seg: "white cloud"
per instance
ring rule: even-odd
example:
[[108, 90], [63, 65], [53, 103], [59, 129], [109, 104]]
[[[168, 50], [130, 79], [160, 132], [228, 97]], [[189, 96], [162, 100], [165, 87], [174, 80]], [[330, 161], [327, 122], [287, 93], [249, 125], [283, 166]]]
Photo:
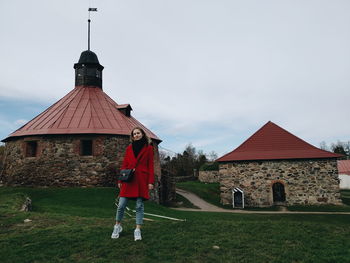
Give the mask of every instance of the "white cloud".
[[[101, 1], [96, 3], [99, 12], [92, 14], [92, 50], [96, 52], [104, 69], [104, 91], [118, 103], [131, 103], [134, 110], [133, 115], [150, 128], [169, 145], [178, 151], [190, 141], [207, 150], [230, 151], [264, 124], [270, 120], [298, 136], [316, 145], [321, 141], [350, 138], [350, 124], [347, 120], [349, 114], [350, 80], [349, 76], [350, 68], [350, 2], [337, 0], [332, 2], [315, 0], [307, 1], [249, 1], [175, 1], [151, 0], [146, 3], [142, 1]], [[38, 1], [27, 3], [17, 0], [1, 4], [6, 11], [0, 18], [0, 23], [8, 25], [0, 29], [2, 35], [0, 96], [10, 98], [24, 98], [42, 103], [54, 102], [69, 92], [74, 87], [74, 75], [73, 64], [77, 62], [81, 51], [86, 50], [86, 1]], [[27, 12], [29, 5], [33, 11]]]

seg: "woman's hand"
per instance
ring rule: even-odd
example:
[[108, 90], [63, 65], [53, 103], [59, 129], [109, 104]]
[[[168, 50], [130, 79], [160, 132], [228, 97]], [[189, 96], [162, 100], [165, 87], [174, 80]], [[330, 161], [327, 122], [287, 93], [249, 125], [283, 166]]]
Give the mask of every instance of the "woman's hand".
[[120, 183], [118, 183], [118, 188], [120, 189], [122, 184]]
[[154, 188], [153, 184], [148, 184], [149, 191], [150, 190], [152, 190]]

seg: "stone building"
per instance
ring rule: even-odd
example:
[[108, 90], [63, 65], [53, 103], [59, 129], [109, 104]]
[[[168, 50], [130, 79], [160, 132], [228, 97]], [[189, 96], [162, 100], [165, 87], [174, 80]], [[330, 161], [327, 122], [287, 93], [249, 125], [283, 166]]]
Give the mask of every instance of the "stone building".
[[290, 133], [272, 122], [268, 122], [242, 144], [234, 150], [218, 159], [220, 176], [221, 202], [224, 204], [231, 204], [233, 199], [232, 190], [236, 188], [243, 190], [245, 206], [256, 207], [260, 207], [276, 205], [302, 205], [341, 204], [339, 187], [339, 183], [337, 165], [337, 159], [340, 155], [319, 149], [311, 145]]
[[[156, 182], [160, 180], [161, 175], [158, 149], [158, 145], [161, 141], [156, 135], [144, 126], [131, 115], [132, 107], [128, 104], [118, 104], [102, 91], [102, 72], [103, 68], [94, 52], [88, 50], [81, 53], [78, 63], [74, 64], [75, 74], [75, 88], [61, 99], [36, 117], [4, 139], [5, 145], [4, 165], [0, 180], [4, 185], [55, 186], [115, 186], [117, 171], [121, 165], [125, 150], [129, 143], [129, 136], [132, 129], [137, 126], [142, 127], [153, 142], [155, 157], [155, 168]], [[154, 196], [158, 196], [155, 191]]]
[[338, 168], [340, 183], [340, 189], [350, 189], [350, 160], [338, 160]]

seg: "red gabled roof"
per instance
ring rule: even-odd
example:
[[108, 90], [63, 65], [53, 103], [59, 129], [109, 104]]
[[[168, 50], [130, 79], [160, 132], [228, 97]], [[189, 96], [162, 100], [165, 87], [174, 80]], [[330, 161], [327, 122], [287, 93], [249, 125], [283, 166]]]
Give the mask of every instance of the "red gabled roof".
[[270, 121], [261, 128], [237, 148], [231, 152], [219, 158], [217, 161], [221, 162], [228, 161], [258, 160], [292, 159], [326, 158], [335, 158], [343, 156], [341, 155], [322, 150], [315, 147], [292, 134]]
[[350, 175], [350, 160], [338, 160], [337, 163], [338, 169], [338, 173], [341, 174], [345, 174]]
[[128, 117], [118, 110], [119, 105], [111, 99], [108, 95], [103, 92], [101, 88], [89, 86], [78, 86], [53, 105], [23, 126], [11, 134], [2, 141], [6, 141], [13, 137], [32, 135], [65, 134], [105, 134], [128, 135], [134, 127], [138, 126], [144, 129], [148, 136], [159, 141], [158, 137], [144, 126], [133, 117]]

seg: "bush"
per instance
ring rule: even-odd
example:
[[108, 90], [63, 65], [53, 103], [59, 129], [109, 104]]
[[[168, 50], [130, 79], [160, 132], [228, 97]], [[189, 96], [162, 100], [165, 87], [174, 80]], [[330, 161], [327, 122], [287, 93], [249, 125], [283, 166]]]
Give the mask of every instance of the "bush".
[[200, 171], [218, 171], [219, 169], [219, 163], [217, 162], [213, 162], [211, 163], [207, 163], [203, 164], [200, 168]]

